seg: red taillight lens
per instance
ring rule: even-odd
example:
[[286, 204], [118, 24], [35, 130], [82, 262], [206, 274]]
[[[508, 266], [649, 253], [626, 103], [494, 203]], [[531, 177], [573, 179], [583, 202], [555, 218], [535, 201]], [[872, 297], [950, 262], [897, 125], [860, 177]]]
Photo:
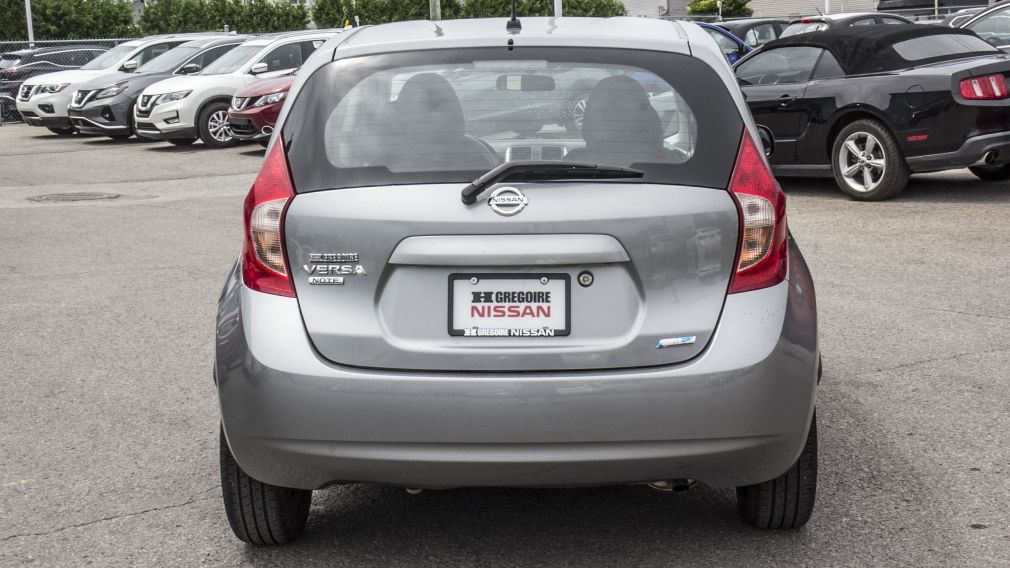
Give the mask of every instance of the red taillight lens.
[[730, 283], [729, 293], [739, 293], [773, 286], [783, 281], [787, 273], [786, 214], [785, 196], [750, 134], [745, 129], [729, 188], [736, 201], [740, 217], [741, 233], [737, 265]]
[[1005, 77], [1001, 74], [990, 75], [965, 79], [960, 82], [960, 93], [965, 99], [974, 100], [996, 100], [1003, 99], [1008, 97], [1008, 92]]
[[243, 283], [252, 290], [282, 296], [295, 297], [295, 292], [290, 278], [283, 241], [283, 221], [285, 212], [294, 195], [293, 187], [283, 147], [283, 140], [278, 139], [273, 145], [244, 203], [245, 238], [242, 259]]

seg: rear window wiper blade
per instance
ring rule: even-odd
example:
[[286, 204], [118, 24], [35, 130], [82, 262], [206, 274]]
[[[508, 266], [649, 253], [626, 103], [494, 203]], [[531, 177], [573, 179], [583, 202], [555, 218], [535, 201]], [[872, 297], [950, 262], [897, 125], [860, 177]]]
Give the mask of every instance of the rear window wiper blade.
[[622, 179], [641, 178], [645, 175], [642, 170], [586, 163], [565, 163], [550, 161], [537, 161], [513, 161], [504, 163], [490, 170], [466, 186], [461, 193], [462, 203], [469, 205], [475, 203], [479, 195], [490, 186], [501, 181], [519, 179], [527, 181], [562, 180], [575, 179], [579, 180], [596, 179]]

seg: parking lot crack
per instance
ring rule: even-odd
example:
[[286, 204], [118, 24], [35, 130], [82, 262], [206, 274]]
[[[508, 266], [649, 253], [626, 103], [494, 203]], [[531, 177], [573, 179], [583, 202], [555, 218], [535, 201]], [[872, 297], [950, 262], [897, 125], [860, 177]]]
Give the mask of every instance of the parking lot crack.
[[1010, 351], [1010, 348], [995, 348], [995, 349], [956, 354], [916, 361], [909, 362], [893, 366], [866, 371], [855, 374], [856, 377], [890, 371], [904, 368], [917, 366], [929, 363], [960, 359], [965, 357], [977, 355], [986, 355], [990, 354]]
[[129, 512], [116, 515], [112, 515], [88, 521], [66, 525], [47, 531], [38, 532], [18, 533], [0, 538], [0, 542], [4, 542], [20, 538], [33, 537], [41, 537], [59, 533], [65, 530], [84, 527], [118, 519], [143, 515], [154, 512], [158, 512], [186, 507], [201, 501], [211, 500], [216, 498], [216, 496], [206, 496], [206, 494], [220, 487], [220, 484], [214, 486], [194, 494], [185, 501], [181, 503], [170, 504], [146, 509], [139, 511]]

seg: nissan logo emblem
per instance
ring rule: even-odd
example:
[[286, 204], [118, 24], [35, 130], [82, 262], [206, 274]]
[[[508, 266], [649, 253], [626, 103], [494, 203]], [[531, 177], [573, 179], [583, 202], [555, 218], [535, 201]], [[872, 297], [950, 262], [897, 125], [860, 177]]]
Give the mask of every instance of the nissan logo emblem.
[[520, 190], [513, 187], [502, 187], [495, 190], [488, 199], [488, 203], [491, 209], [496, 213], [503, 216], [514, 216], [524, 209], [528, 203], [528, 197]]

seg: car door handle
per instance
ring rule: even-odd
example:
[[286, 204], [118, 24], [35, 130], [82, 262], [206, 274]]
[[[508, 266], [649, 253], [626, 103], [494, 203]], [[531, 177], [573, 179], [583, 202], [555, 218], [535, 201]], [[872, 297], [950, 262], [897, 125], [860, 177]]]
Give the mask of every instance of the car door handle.
[[787, 106], [797, 99], [791, 95], [785, 94], [780, 96], [777, 100], [778, 100], [780, 106]]

